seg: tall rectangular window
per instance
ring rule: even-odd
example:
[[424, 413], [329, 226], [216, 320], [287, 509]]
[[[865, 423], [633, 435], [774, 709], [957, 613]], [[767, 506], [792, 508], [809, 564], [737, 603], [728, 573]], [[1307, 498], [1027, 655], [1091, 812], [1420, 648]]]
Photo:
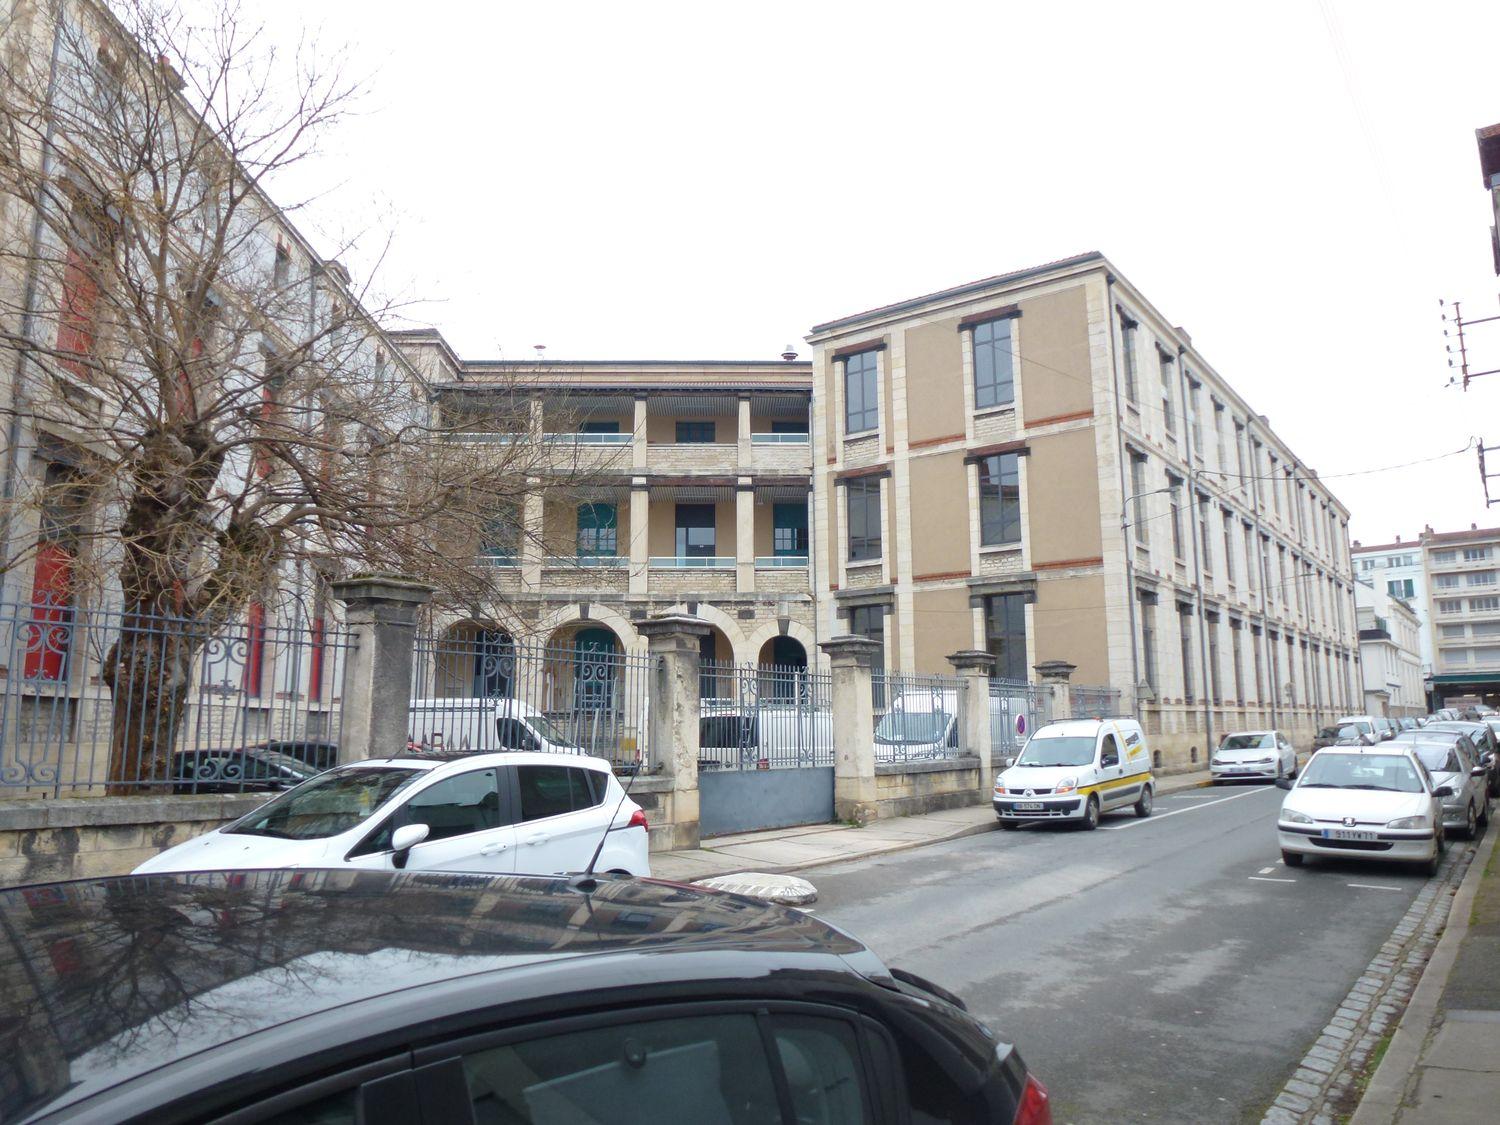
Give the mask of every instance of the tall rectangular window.
[[1195, 699], [1194, 669], [1192, 658], [1192, 611], [1189, 605], [1178, 603], [1179, 639], [1183, 685], [1183, 698], [1185, 703], [1193, 703]]
[[1172, 356], [1158, 345], [1158, 355], [1161, 386], [1161, 406], [1165, 433], [1170, 437], [1175, 436], [1176, 430], [1175, 397], [1173, 391], [1173, 382], [1175, 375], [1175, 366]]
[[848, 531], [848, 561], [855, 562], [879, 559], [882, 553], [880, 488], [880, 479], [856, 478], [846, 482], [846, 507]]
[[1238, 623], [1231, 621], [1230, 638], [1231, 642], [1235, 697], [1236, 705], [1241, 706], [1245, 705], [1242, 647], [1242, 637], [1243, 629]]
[[519, 556], [521, 524], [518, 505], [510, 505], [485, 521], [481, 530], [478, 561], [482, 565], [515, 565]]
[[883, 647], [874, 653], [872, 664], [873, 688], [873, 705], [882, 710], [887, 704], [885, 688], [883, 643], [885, 634], [884, 626], [885, 606], [856, 606], [849, 610], [849, 630], [852, 635], [860, 636], [880, 642]]
[[1200, 405], [1200, 386], [1189, 374], [1186, 409], [1193, 454], [1200, 460], [1204, 458], [1203, 439]]
[[985, 621], [986, 649], [996, 657], [995, 675], [1003, 679], [1027, 680], [1027, 645], [1024, 597], [1017, 595], [1000, 595], [985, 598]]
[[1221, 509], [1225, 577], [1228, 583], [1234, 584], [1236, 580], [1234, 561], [1233, 517], [1230, 509]]
[[1252, 636], [1251, 641], [1253, 657], [1255, 690], [1257, 704], [1264, 705], [1268, 700], [1266, 685], [1262, 646], [1264, 642], [1259, 631], [1252, 629]]
[[1124, 389], [1127, 401], [1132, 405], [1138, 405], [1137, 366], [1136, 352], [1138, 322], [1127, 317], [1121, 312], [1122, 365], [1124, 381]]
[[1221, 692], [1220, 677], [1219, 640], [1219, 623], [1215, 620], [1209, 620], [1206, 626], [1208, 655], [1208, 697], [1215, 704], [1221, 703], [1223, 697]]
[[1414, 579], [1399, 579], [1387, 581], [1389, 596], [1406, 599], [1414, 597]]
[[578, 506], [576, 551], [579, 557], [613, 557], [618, 555], [617, 506], [609, 503], [585, 503]]
[[1182, 523], [1182, 480], [1168, 473], [1166, 485], [1169, 489], [1170, 515], [1174, 559], [1181, 560], [1185, 557], [1185, 542]]
[[1139, 599], [1141, 638], [1141, 674], [1145, 683], [1154, 691], [1158, 688], [1156, 649], [1156, 631], [1154, 598], [1141, 593]]
[[1254, 541], [1254, 535], [1252, 527], [1248, 522], [1242, 525], [1243, 533], [1246, 584], [1248, 592], [1253, 596], [1258, 586], [1257, 577], [1258, 566], [1253, 547]]
[[285, 245], [278, 243], [275, 248], [273, 267], [273, 285], [278, 291], [282, 290], [288, 285], [290, 278], [291, 255], [289, 250]]
[[1209, 516], [1209, 499], [1207, 495], [1198, 494], [1198, 512], [1201, 542], [1203, 554], [1202, 567], [1205, 572], [1212, 573], [1214, 566], [1214, 561]]
[[1149, 542], [1149, 527], [1146, 514], [1146, 455], [1132, 451], [1130, 455], [1132, 522], [1136, 544], [1145, 544]]
[[846, 419], [845, 434], [854, 434], [876, 430], [879, 424], [878, 369], [878, 350], [869, 350], [844, 358], [844, 380]]
[[675, 508], [675, 544], [677, 558], [715, 557], [716, 553], [716, 513], [714, 504], [688, 504], [678, 503]]
[[[1217, 453], [1216, 466], [1221, 474], [1227, 474], [1230, 468], [1227, 454], [1226, 435], [1226, 409], [1222, 403], [1213, 401], [1214, 425]], [[1227, 486], [1227, 477], [1220, 476], [1220, 483]]]
[[1019, 543], [1021, 538], [1019, 474], [1019, 455], [1012, 453], [992, 455], [978, 462], [981, 537], [981, 542], [984, 546]]
[[715, 440], [715, 423], [711, 421], [676, 421], [675, 426], [675, 441], [680, 444], [712, 444]]
[[1014, 384], [1012, 360], [1012, 319], [1005, 318], [977, 324], [972, 331], [972, 352], [975, 386], [975, 403], [977, 410], [1008, 404], [1014, 401]]
[[806, 503], [776, 503], [773, 507], [773, 551], [777, 557], [807, 557], [809, 549], [808, 530], [808, 511]]

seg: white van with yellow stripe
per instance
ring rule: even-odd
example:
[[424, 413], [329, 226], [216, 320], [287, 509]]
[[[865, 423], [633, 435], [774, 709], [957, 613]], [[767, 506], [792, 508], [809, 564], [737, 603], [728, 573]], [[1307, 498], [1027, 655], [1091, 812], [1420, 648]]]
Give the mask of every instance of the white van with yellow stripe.
[[1151, 771], [1151, 754], [1140, 724], [1134, 719], [1067, 720], [1044, 725], [1033, 734], [1021, 752], [996, 778], [992, 802], [1001, 827], [1009, 829], [1029, 821], [1078, 821], [1087, 829], [1097, 828], [1101, 814], [1130, 808], [1140, 817], [1151, 815], [1155, 783]]

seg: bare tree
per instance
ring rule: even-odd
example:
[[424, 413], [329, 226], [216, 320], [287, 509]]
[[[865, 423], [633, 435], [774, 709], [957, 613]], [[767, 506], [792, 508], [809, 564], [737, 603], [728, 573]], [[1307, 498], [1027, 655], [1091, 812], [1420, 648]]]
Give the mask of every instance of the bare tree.
[[[33, 565], [49, 550], [45, 594], [109, 586], [123, 599], [123, 627], [102, 668], [114, 701], [109, 779], [117, 792], [162, 776], [187, 703], [193, 657], [208, 637], [270, 596], [293, 563], [322, 576], [386, 570], [430, 580], [453, 605], [494, 604], [494, 588], [474, 560], [477, 539], [519, 540], [528, 492], [583, 484], [593, 470], [543, 440], [530, 389], [521, 382], [494, 387], [482, 424], [507, 436], [484, 444], [453, 439], [477, 419], [436, 416], [431, 389], [381, 332], [393, 308], [352, 287], [342, 267], [313, 253], [267, 185], [309, 155], [350, 110], [357, 91], [337, 62], [310, 51], [285, 59], [231, 2], [215, 10], [203, 27], [154, 0], [122, 0], [109, 11], [89, 0], [36, 5], [0, 33], [0, 280], [0, 339], [15, 364], [2, 567]], [[68, 443], [61, 473], [12, 473], [27, 433], [35, 453], [47, 439]], [[21, 535], [25, 512], [41, 534]]]

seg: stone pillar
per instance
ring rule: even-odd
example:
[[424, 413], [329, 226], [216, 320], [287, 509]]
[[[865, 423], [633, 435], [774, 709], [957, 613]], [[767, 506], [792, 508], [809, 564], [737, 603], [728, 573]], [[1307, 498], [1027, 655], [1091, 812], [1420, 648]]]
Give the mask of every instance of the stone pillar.
[[880, 642], [862, 636], [844, 635], [822, 642], [819, 647], [830, 657], [835, 759], [835, 815], [838, 820], [866, 825], [879, 817], [874, 748], [874, 717], [872, 687], [872, 666], [881, 649]]
[[629, 559], [628, 586], [630, 594], [645, 595], [649, 588], [649, 491], [644, 477], [632, 478], [629, 505], [629, 518], [630, 538], [628, 546]]
[[1061, 659], [1038, 663], [1034, 668], [1042, 684], [1050, 687], [1052, 695], [1052, 719], [1074, 718], [1071, 698], [1070, 683], [1071, 677], [1077, 666]]
[[754, 453], [751, 433], [751, 409], [749, 396], [741, 395], [738, 400], [737, 431], [737, 459], [740, 473], [751, 473]]
[[527, 487], [522, 506], [522, 537], [520, 545], [521, 578], [523, 587], [536, 590], [541, 588], [544, 532], [544, 504], [540, 480], [536, 478], [528, 478]]
[[740, 478], [735, 492], [736, 512], [736, 590], [742, 593], [755, 591], [755, 531], [753, 486], [748, 478]]
[[995, 657], [985, 650], [963, 650], [949, 655], [948, 661], [962, 677], [964, 690], [959, 719], [963, 723], [964, 743], [969, 753], [979, 758], [979, 789], [983, 798], [987, 800], [993, 783], [991, 756], [991, 728], [989, 682], [995, 666]]
[[632, 469], [637, 472], [644, 472], [648, 466], [647, 415], [647, 398], [642, 395], [634, 398], [632, 456]]
[[338, 755], [340, 762], [396, 755], [406, 750], [412, 682], [413, 653], [417, 610], [428, 602], [434, 589], [426, 584], [391, 576], [369, 575], [334, 581], [331, 593], [345, 605], [344, 616], [354, 644], [346, 655], [342, 724]]
[[688, 615], [663, 615], [635, 623], [637, 632], [648, 640], [652, 661], [649, 695], [649, 752], [662, 777], [671, 782], [669, 809], [670, 831], [658, 833], [668, 838], [666, 849], [695, 848], [699, 843], [699, 807], [698, 774], [700, 695], [700, 640], [711, 632], [709, 623]]

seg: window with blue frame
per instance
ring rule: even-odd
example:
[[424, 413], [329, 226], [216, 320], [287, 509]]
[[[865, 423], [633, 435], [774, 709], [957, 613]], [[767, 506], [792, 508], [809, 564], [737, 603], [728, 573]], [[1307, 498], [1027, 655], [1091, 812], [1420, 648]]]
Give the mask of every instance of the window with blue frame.
[[808, 554], [808, 532], [807, 505], [803, 503], [778, 503], [773, 505], [773, 552], [777, 557], [796, 556], [805, 558]]
[[586, 503], [579, 506], [577, 516], [577, 553], [579, 557], [612, 557], [618, 555], [617, 505], [604, 503]]
[[479, 562], [491, 565], [513, 565], [517, 560], [519, 552], [520, 526], [515, 512], [493, 516], [486, 520], [481, 531], [479, 550]]
[[975, 404], [977, 410], [1009, 404], [1014, 401], [1014, 383], [1012, 345], [1012, 319], [1007, 317], [978, 324], [972, 330], [972, 352], [975, 387]]
[[846, 421], [845, 431], [849, 435], [877, 430], [879, 423], [878, 372], [878, 351], [872, 350], [851, 355], [844, 359], [844, 378]]

